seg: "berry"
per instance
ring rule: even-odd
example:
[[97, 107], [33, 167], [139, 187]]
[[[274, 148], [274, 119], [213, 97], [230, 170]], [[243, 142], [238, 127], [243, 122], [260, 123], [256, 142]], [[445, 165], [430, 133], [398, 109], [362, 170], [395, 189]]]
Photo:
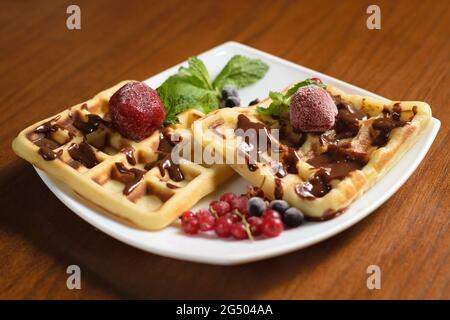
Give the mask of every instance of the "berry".
[[224, 193], [220, 198], [220, 201], [224, 201], [229, 203], [231, 205], [233, 198], [234, 200], [237, 196], [234, 193], [230, 192], [226, 192], [228, 193]]
[[250, 228], [252, 235], [256, 236], [260, 234], [261, 234], [262, 230], [263, 219], [259, 217], [253, 216], [252, 216], [247, 219], [247, 220], [250, 226]]
[[231, 234], [231, 229], [233, 222], [227, 215], [226, 215], [217, 219], [214, 229], [216, 233], [219, 237], [229, 237]]
[[215, 224], [215, 219], [213, 215], [206, 209], [200, 209], [197, 213], [197, 217], [199, 224], [199, 229], [204, 232], [208, 231], [213, 229]]
[[262, 198], [257, 197], [253, 197], [248, 200], [247, 208], [248, 212], [251, 216], [261, 216], [266, 209], [266, 204]]
[[228, 85], [224, 86], [221, 92], [221, 96], [222, 100], [225, 100], [230, 97], [238, 97], [238, 93], [237, 89], [233, 86], [231, 85]]
[[261, 101], [257, 98], [253, 100], [249, 103], [249, 106], [252, 106], [257, 104]]
[[237, 214], [230, 212], [231, 213], [227, 213], [227, 216], [231, 219], [233, 223], [236, 222], [241, 221], [241, 219]]
[[282, 200], [274, 200], [270, 203], [269, 207], [274, 210], [280, 213], [281, 214], [285, 212], [289, 207], [289, 205], [286, 201]]
[[226, 108], [230, 108], [238, 106], [240, 106], [240, 99], [237, 97], [232, 96], [225, 99], [224, 105]]
[[111, 117], [112, 123], [116, 130], [126, 137], [135, 140], [141, 140], [151, 135], [154, 131], [162, 126], [165, 115], [164, 107], [157, 92], [144, 83], [140, 82], [132, 82], [126, 84], [113, 94], [109, 101], [109, 110]]
[[199, 223], [198, 218], [194, 215], [182, 219], [182, 228], [185, 233], [190, 234], [195, 234], [198, 232], [199, 228]]
[[274, 210], [270, 209], [268, 209], [263, 213], [262, 217], [264, 220], [271, 219], [281, 219], [281, 214]]
[[241, 222], [235, 222], [234, 224], [233, 222], [231, 229], [231, 233], [235, 239], [240, 240], [247, 239], [248, 237], [247, 231], [243, 223]]
[[246, 196], [240, 196], [232, 200], [231, 205], [232, 210], [238, 210], [241, 214], [245, 214], [244, 215], [248, 213], [247, 207], [248, 199]]
[[269, 219], [264, 219], [262, 226], [262, 231], [265, 236], [270, 237], [275, 237], [279, 235], [283, 230], [283, 224], [281, 220], [280, 219], [268, 218]]
[[216, 213], [219, 217], [224, 215], [231, 211], [231, 207], [229, 203], [224, 201], [214, 201], [210, 204], [210, 208], [211, 212]]
[[296, 208], [292, 207], [290, 208], [284, 212], [283, 217], [283, 223], [288, 227], [293, 227], [291, 228], [297, 227], [302, 224], [304, 220], [304, 216], [302, 212]]
[[183, 212], [181, 216], [180, 217], [180, 218], [182, 221], [193, 217], [196, 215], [191, 211], [186, 211], [184, 212]]

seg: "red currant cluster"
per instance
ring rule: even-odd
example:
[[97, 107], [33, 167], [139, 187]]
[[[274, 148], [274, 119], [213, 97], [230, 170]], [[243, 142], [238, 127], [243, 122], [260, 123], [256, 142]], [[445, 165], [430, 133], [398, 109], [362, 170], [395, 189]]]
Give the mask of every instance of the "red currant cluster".
[[[233, 193], [229, 192], [222, 195], [218, 201], [214, 201], [210, 203], [209, 209], [201, 209], [196, 212], [188, 211], [184, 212], [181, 217], [181, 223], [183, 231], [188, 234], [193, 234], [214, 230], [217, 236], [224, 238], [232, 236], [237, 240], [250, 239], [261, 234], [267, 237], [276, 237], [284, 230], [284, 226], [290, 227], [284, 220], [283, 213], [281, 212], [280, 200], [273, 201], [274, 205], [267, 206], [267, 204], [262, 197], [252, 197], [249, 202], [249, 197], [244, 195], [239, 196]], [[284, 202], [283, 212], [288, 208], [288, 203]]]

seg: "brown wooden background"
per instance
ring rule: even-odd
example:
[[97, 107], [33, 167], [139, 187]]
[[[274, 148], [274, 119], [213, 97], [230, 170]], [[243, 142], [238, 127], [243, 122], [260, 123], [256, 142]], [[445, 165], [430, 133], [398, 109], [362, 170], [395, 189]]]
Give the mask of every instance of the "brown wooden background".
[[[66, 30], [66, 8], [72, 1], [9, 1], [0, 3], [0, 206], [0, 298], [7, 298], [238, 298], [450, 298], [449, 165], [450, 9], [449, 1], [276, 1], [272, 0], [206, 1], [75, 1], [82, 9], [82, 31]], [[15, 156], [10, 147], [11, 140], [24, 127], [85, 99], [123, 79], [144, 79], [185, 59], [228, 40], [236, 40], [338, 78], [390, 98], [399, 100], [414, 99], [430, 102], [435, 116], [442, 121], [442, 127], [434, 144], [419, 169], [390, 200], [362, 222], [337, 236], [312, 247], [277, 258], [236, 267], [217, 267], [178, 261], [145, 253], [121, 243], [98, 231], [72, 213], [47, 190], [30, 165]], [[79, 264], [82, 269], [82, 290], [67, 291], [65, 269], [70, 264]], [[366, 287], [366, 267], [373, 263], [382, 268], [382, 290], [370, 292]], [[381, 6], [382, 30], [366, 29], [366, 7], [374, 2]]]

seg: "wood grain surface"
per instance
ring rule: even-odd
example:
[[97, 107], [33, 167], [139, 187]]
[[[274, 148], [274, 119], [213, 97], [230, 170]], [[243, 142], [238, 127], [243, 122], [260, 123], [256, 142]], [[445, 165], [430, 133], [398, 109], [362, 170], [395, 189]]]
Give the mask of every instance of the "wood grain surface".
[[[450, 1], [284, 1], [262, 0], [218, 1], [113, 1], [107, 0], [75, 1], [81, 8], [81, 30], [70, 31], [66, 27], [66, 8], [73, 1], [19, 1], [7, 0], [0, 3], [0, 125], [0, 298], [62, 299], [145, 298], [272, 298], [276, 299], [393, 298], [450, 298], [450, 238], [449, 161]], [[234, 267], [218, 267], [178, 261], [142, 252], [109, 237], [80, 219], [53, 196], [28, 163], [15, 156], [10, 146], [12, 140], [22, 128], [88, 98], [123, 79], [144, 79], [194, 55], [229, 40], [241, 42], [396, 100], [424, 100], [432, 106], [434, 116], [442, 121], [442, 127], [430, 151], [415, 173], [394, 196], [369, 217], [341, 234], [312, 247], [273, 259]], [[82, 268], [82, 290], [66, 289], [66, 267], [73, 263]], [[381, 7], [381, 30], [367, 30], [366, 7], [375, 2]], [[380, 266], [382, 273], [382, 290], [368, 290], [366, 268], [373, 264]]]

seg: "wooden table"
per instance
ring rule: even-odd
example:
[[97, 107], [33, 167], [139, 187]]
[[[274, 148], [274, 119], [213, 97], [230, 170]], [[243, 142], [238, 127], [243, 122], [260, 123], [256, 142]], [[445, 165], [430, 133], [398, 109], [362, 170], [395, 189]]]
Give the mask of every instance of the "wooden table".
[[[7, 298], [226, 298], [273, 298], [277, 299], [320, 298], [450, 298], [450, 254], [449, 149], [450, 25], [450, 5], [448, 1], [375, 1], [381, 8], [381, 30], [368, 30], [366, 8], [372, 2], [247, 0], [243, 1], [79, 1], [82, 30], [67, 30], [66, 25], [66, 8], [73, 1], [3, 1], [0, 6], [0, 89], [1, 150], [0, 155], [0, 298]], [[442, 127], [430, 151], [416, 172], [390, 200], [362, 222], [337, 236], [306, 249], [273, 259], [235, 267], [218, 267], [178, 261], [142, 252], [113, 239], [84, 222], [59, 202], [45, 186], [29, 164], [15, 156], [10, 147], [11, 141], [23, 127], [88, 98], [123, 79], [144, 79], [194, 55], [228, 40], [236, 40], [391, 98], [401, 100], [413, 99], [427, 101], [432, 106], [434, 116], [442, 121]], [[381, 267], [383, 289], [370, 291], [366, 286], [366, 268], [373, 263]], [[80, 265], [82, 270], [82, 290], [66, 289], [66, 267], [72, 264]]]

